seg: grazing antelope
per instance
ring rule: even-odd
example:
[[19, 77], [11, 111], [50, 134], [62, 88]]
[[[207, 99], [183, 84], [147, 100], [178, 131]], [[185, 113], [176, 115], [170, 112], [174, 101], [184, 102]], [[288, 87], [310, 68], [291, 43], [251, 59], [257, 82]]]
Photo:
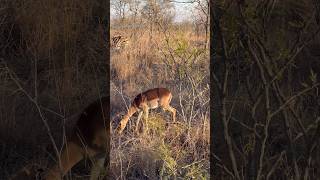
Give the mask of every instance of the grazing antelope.
[[110, 45], [111, 49], [118, 50], [125, 48], [129, 43], [130, 42], [129, 39], [121, 35], [115, 35], [117, 36], [113, 36], [111, 39], [111, 43]]
[[110, 126], [108, 117], [109, 107], [109, 102], [106, 96], [98, 100], [90, 105], [83, 111], [78, 120], [75, 127], [72, 135], [67, 142], [59, 158], [61, 163], [58, 163], [55, 165], [46, 173], [45, 178], [47, 180], [52, 180], [61, 179], [61, 176], [63, 176], [77, 163], [85, 157], [92, 157], [97, 160], [97, 161], [91, 171], [91, 179], [95, 179], [98, 178], [100, 171], [106, 165], [105, 163], [109, 162], [109, 144], [110, 142], [109, 137]]
[[[130, 107], [129, 108], [127, 113], [122, 120], [121, 120], [117, 129], [118, 134], [120, 134], [124, 129], [130, 117], [137, 112], [139, 112], [139, 113], [136, 125], [136, 131], [138, 131], [138, 125], [141, 118], [142, 114], [145, 114], [144, 119], [147, 120], [148, 118], [149, 109], [154, 109], [159, 107], [163, 107], [161, 108], [166, 111], [170, 111], [172, 114], [173, 122], [177, 121], [176, 120], [176, 109], [169, 105], [172, 99], [172, 94], [168, 89], [164, 88], [155, 88], [146, 91], [137, 95], [132, 102]], [[147, 125], [146, 128], [147, 130]]]

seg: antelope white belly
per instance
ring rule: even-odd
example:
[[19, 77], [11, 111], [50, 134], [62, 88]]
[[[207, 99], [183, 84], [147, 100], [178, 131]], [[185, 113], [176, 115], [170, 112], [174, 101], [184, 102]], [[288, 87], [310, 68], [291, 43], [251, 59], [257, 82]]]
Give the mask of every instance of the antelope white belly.
[[159, 107], [159, 99], [155, 99], [148, 102], [148, 104], [149, 108], [154, 109]]

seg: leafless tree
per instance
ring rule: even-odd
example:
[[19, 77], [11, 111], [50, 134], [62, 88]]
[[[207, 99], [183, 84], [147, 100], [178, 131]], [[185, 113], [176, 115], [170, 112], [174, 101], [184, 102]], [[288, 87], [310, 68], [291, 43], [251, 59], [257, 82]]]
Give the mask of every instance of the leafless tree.
[[115, 13], [115, 14], [121, 21], [122, 22], [124, 21], [127, 15], [129, 5], [129, 1], [127, 0], [112, 0], [111, 2], [111, 6], [113, 9]]

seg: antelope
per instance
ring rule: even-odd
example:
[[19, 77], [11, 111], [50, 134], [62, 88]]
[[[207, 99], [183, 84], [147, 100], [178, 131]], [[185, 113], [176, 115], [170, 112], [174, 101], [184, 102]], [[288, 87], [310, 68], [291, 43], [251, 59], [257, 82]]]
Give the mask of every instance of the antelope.
[[[132, 102], [130, 107], [129, 108], [127, 113], [124, 117], [120, 122], [116, 131], [117, 131], [118, 134], [121, 134], [130, 118], [133, 115], [137, 112], [139, 112], [138, 118], [136, 124], [136, 131], [138, 131], [138, 125], [142, 115], [144, 114], [144, 118], [146, 122], [148, 118], [149, 109], [154, 109], [160, 107], [165, 111], [170, 111], [172, 114], [172, 118], [174, 123], [176, 120], [176, 109], [169, 105], [172, 99], [172, 94], [168, 89], [164, 88], [155, 88], [146, 91], [137, 95]], [[145, 123], [146, 127], [147, 130], [147, 124]]]
[[110, 45], [111, 49], [118, 50], [125, 48], [130, 42], [129, 39], [121, 35], [115, 35], [117, 36], [113, 36], [111, 39], [111, 43]]
[[81, 114], [74, 128], [73, 133], [67, 142], [59, 158], [61, 162], [56, 164], [45, 174], [45, 180], [54, 180], [61, 179], [61, 176], [63, 176], [76, 164], [85, 157], [91, 157], [97, 160], [96, 164], [91, 170], [91, 179], [97, 179], [102, 168], [109, 162], [109, 144], [110, 142], [109, 137], [110, 126], [107, 114], [109, 111], [109, 102], [106, 97], [103, 97], [93, 103], [86, 108]]

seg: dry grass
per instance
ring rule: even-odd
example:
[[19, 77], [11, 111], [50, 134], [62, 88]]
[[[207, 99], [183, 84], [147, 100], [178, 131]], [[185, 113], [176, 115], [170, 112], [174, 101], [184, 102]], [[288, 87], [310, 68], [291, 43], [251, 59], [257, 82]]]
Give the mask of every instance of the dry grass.
[[64, 136], [73, 125], [82, 109], [104, 92], [106, 85], [106, 79], [105, 42], [102, 37], [102, 27], [98, 24], [94, 24], [94, 14], [97, 2], [93, 1], [82, 1], [68, 0], [58, 1], [54, 0], [42, 1], [33, 0], [19, 1], [13, 0], [11, 1], [0, 1], [1, 6], [0, 13], [0, 114], [0, 179], [6, 179], [27, 164], [35, 162], [45, 170], [55, 161], [56, 155], [49, 137], [44, 122], [48, 124], [53, 138], [59, 150], [62, 146]]
[[[48, 123], [53, 138], [60, 151], [65, 136], [72, 127], [82, 109], [105, 91], [106, 85], [105, 43], [102, 38], [102, 28], [94, 22], [93, 17], [97, 11], [95, 1], [79, 1], [71, 0], [59, 1], [51, 0], [44, 2], [33, 0], [23, 1], [1, 1], [4, 6], [1, 10], [0, 29], [1, 50], [0, 69], [0, 179], [6, 179], [12, 174], [25, 172], [18, 170], [24, 167], [36, 168], [40, 167], [46, 170], [56, 159], [56, 155], [48, 134], [48, 129], [44, 126], [44, 122]], [[194, 27], [190, 26], [175, 26], [165, 33], [161, 30], [150, 33], [147, 28], [114, 32], [113, 28], [110, 34], [119, 33], [130, 36], [131, 44], [123, 51], [112, 53], [111, 70], [111, 113], [114, 126], [126, 110], [126, 106], [137, 93], [150, 88], [160, 86], [169, 88], [174, 93], [173, 104], [178, 110], [178, 117], [179, 125], [170, 125], [167, 129], [164, 122], [171, 122], [171, 117], [167, 113], [153, 112], [150, 116], [150, 132], [145, 136], [135, 134], [131, 131], [134, 127], [135, 116], [130, 122], [124, 136], [112, 138], [111, 164], [112, 172], [111, 176], [116, 179], [143, 178], [156, 179], [160, 177], [193, 177], [199, 178], [204, 176], [208, 177], [209, 159], [209, 109], [208, 105], [209, 61], [208, 49], [203, 46], [204, 36], [193, 32]], [[71, 170], [66, 179], [88, 179], [89, 160], [84, 160]]]
[[197, 35], [193, 30], [192, 25], [181, 27], [174, 25], [166, 32], [159, 30], [151, 34], [148, 29], [126, 29], [122, 31], [111, 29], [111, 35], [120, 34], [130, 37], [130, 44], [120, 52], [111, 53], [111, 69], [112, 73], [111, 86], [111, 114], [114, 118], [112, 123], [115, 128], [122, 114], [126, 113], [127, 107], [134, 96], [143, 91], [156, 87], [166, 87], [173, 92], [172, 104], [178, 111], [178, 124], [172, 124], [170, 113], [166, 113], [159, 110], [153, 110], [149, 116], [148, 123], [149, 131], [145, 134], [134, 132], [136, 117], [132, 117], [122, 137], [112, 137], [111, 150], [111, 179], [209, 179], [209, 93], [208, 89], [209, 77], [209, 58], [208, 51], [205, 47], [205, 34]]
[[149, 119], [149, 131], [145, 134], [136, 134], [130, 131], [125, 134], [124, 137], [113, 137], [111, 146], [112, 150], [110, 155], [111, 157], [111, 177], [114, 179], [145, 179], [176, 178], [205, 179], [209, 178], [209, 170], [208, 172], [209, 163], [208, 159], [209, 153], [208, 149], [209, 145], [209, 128], [207, 125], [203, 126], [198, 124], [193, 126], [189, 136], [187, 130], [187, 126], [183, 124], [174, 125], [170, 124], [167, 128], [165, 127], [166, 121], [160, 114], [154, 114]]

